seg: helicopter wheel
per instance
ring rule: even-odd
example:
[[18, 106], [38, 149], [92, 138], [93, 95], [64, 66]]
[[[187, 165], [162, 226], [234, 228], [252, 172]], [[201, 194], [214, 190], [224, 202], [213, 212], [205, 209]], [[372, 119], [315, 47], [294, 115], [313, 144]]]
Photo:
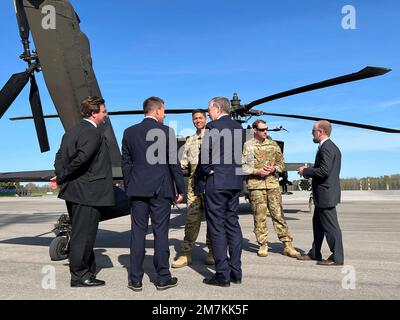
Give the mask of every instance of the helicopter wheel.
[[69, 242], [67, 238], [62, 236], [59, 236], [52, 240], [52, 241], [49, 248], [49, 254], [52, 261], [58, 261], [63, 260], [68, 258], [69, 248]]

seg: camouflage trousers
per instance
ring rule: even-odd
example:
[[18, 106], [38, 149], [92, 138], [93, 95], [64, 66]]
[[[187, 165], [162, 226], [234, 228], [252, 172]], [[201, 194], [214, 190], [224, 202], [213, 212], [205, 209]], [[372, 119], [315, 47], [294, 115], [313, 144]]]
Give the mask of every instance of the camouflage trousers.
[[[195, 195], [192, 188], [188, 187], [187, 202], [187, 217], [185, 227], [185, 231], [184, 242], [182, 243], [181, 252], [182, 255], [190, 254], [192, 247], [198, 236], [202, 219], [204, 215], [204, 197]], [[211, 245], [207, 229], [206, 244], [210, 252], [212, 252]]]
[[282, 200], [281, 193], [279, 188], [275, 188], [273, 189], [263, 189], [249, 190], [249, 197], [254, 220], [254, 233], [255, 233], [257, 242], [261, 245], [266, 244], [268, 240], [267, 215], [267, 211], [268, 209], [272, 219], [273, 225], [280, 241], [284, 242], [288, 241], [292, 241], [284, 215], [282, 205]]

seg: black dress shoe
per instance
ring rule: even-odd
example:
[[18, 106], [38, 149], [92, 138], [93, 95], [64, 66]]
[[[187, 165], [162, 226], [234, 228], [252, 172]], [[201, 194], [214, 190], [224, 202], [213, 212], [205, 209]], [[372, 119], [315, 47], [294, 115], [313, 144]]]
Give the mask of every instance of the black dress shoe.
[[178, 279], [176, 277], [172, 277], [171, 279], [166, 282], [160, 282], [155, 284], [158, 291], [159, 290], [165, 290], [169, 288], [171, 288], [177, 286], [178, 282]]
[[132, 290], [137, 292], [142, 291], [142, 282], [129, 282], [127, 287]]
[[208, 284], [206, 285], [211, 285], [223, 287], [229, 287], [230, 285], [230, 280], [220, 279], [214, 276], [215, 277], [209, 278], [207, 278], [203, 279], [203, 283]]
[[72, 281], [71, 279], [71, 287], [88, 287], [103, 286], [105, 285], [105, 281], [97, 279], [93, 277], [90, 278], [85, 280]]
[[241, 278], [237, 278], [231, 277], [230, 280], [231, 283], [237, 284], [241, 284], [242, 280]]

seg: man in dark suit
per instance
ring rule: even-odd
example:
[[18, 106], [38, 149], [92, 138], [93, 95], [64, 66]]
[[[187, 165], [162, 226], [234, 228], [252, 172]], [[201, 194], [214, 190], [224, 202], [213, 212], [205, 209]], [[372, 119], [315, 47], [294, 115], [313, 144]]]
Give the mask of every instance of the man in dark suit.
[[[183, 200], [184, 190], [184, 180], [177, 154], [177, 143], [174, 130], [163, 124], [165, 109], [163, 100], [156, 97], [150, 97], [144, 101], [143, 106], [145, 117], [142, 122], [126, 129], [123, 136], [122, 145], [122, 168], [126, 193], [131, 199], [131, 219], [132, 223], [130, 251], [130, 268], [128, 288], [137, 291], [142, 291], [142, 279], [144, 274], [143, 262], [145, 255], [145, 238], [148, 227], [148, 220], [150, 215], [154, 236], [154, 266], [157, 272], [157, 279], [155, 284], [158, 290], [168, 289], [177, 285], [177, 277], [172, 277], [169, 268], [169, 251], [168, 236], [171, 205], [174, 199], [177, 204]], [[174, 188], [175, 183], [178, 195], [177, 197]]]
[[65, 200], [71, 223], [71, 232], [69, 256], [71, 279], [71, 287], [77, 287], [97, 286], [104, 285], [104, 281], [96, 279], [95, 274], [96, 270], [95, 257], [93, 249], [95, 242], [100, 217], [102, 212], [114, 205], [114, 198], [111, 162], [107, 145], [105, 138], [98, 127], [105, 122], [107, 115], [103, 99], [92, 96], [83, 100], [81, 104], [81, 112], [83, 119], [77, 125], [66, 131], [62, 139], [60, 148], [56, 155], [54, 166], [56, 175], [52, 180], [53, 186], [55, 182], [60, 188], [59, 197]]
[[[200, 160], [196, 175], [198, 180], [205, 180], [205, 198], [207, 226], [215, 261], [216, 274], [211, 278], [202, 280], [204, 284], [229, 287], [231, 282], [239, 284], [242, 278], [241, 260], [242, 244], [242, 234], [238, 219], [239, 196], [243, 185], [243, 176], [241, 168], [242, 136], [242, 126], [230, 118], [230, 103], [228, 99], [223, 97], [217, 97], [210, 100], [208, 108], [208, 112], [212, 121], [207, 124], [204, 138], [201, 149]], [[229, 258], [227, 253], [229, 248]]]
[[[314, 240], [311, 249], [308, 254], [297, 258], [300, 260], [318, 260], [317, 264], [322, 265], [343, 265], [344, 261], [344, 257], [341, 231], [337, 217], [336, 206], [340, 201], [341, 192], [339, 176], [341, 167], [341, 152], [335, 144], [329, 139], [332, 129], [331, 124], [325, 120], [320, 120], [315, 123], [312, 131], [314, 142], [319, 144], [314, 166], [311, 169], [304, 166], [298, 168], [298, 173], [306, 178], [312, 178], [312, 183], [313, 197], [315, 205], [313, 220], [313, 230]], [[322, 260], [321, 252], [321, 248], [324, 237], [325, 236], [332, 254], [327, 260]]]

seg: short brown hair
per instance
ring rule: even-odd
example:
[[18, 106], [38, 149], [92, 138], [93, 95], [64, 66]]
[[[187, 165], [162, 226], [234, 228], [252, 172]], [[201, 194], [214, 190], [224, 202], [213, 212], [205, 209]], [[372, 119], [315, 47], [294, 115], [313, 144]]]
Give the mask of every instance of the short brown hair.
[[202, 109], [196, 109], [192, 111], [192, 118], [196, 113], [200, 113], [204, 115], [205, 118], [206, 116], [206, 111]]
[[80, 111], [81, 115], [85, 118], [89, 118], [93, 113], [99, 113], [100, 111], [100, 106], [105, 104], [105, 100], [99, 97], [95, 96], [87, 96], [81, 103], [81, 107]]
[[143, 102], [143, 108], [144, 114], [146, 114], [153, 110], [161, 108], [165, 103], [164, 102], [161, 98], [153, 96], [148, 98]]
[[318, 128], [325, 132], [325, 134], [329, 137], [332, 131], [332, 127], [330, 122], [326, 120], [321, 120], [317, 122]]
[[256, 129], [257, 128], [258, 128], [259, 123], [267, 124], [265, 123], [267, 122], [261, 119], [257, 119], [259, 120], [254, 121], [252, 125], [252, 128]]

